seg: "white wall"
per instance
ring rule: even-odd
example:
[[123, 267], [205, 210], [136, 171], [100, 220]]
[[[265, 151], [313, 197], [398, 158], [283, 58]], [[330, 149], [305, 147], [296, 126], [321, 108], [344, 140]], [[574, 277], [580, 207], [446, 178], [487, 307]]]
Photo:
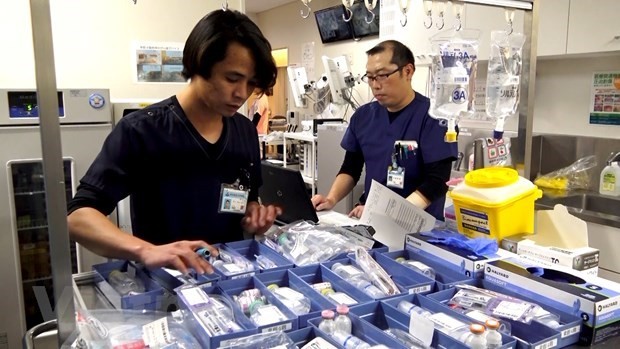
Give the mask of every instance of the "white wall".
[[[611, 56], [590, 58], [564, 58], [538, 61], [536, 84], [536, 98], [534, 102], [534, 132], [541, 133], [564, 134], [616, 138], [620, 138], [620, 126], [607, 126], [589, 125], [590, 88], [592, 72], [603, 70], [620, 70], [620, 54]], [[378, 37], [364, 39], [359, 42], [345, 41], [322, 45], [313, 13], [308, 19], [303, 19], [299, 16], [300, 2], [294, 3], [257, 14], [258, 24], [274, 47], [289, 47], [290, 63], [301, 63], [301, 43], [313, 41], [315, 45], [316, 71], [320, 73], [323, 69], [320, 60], [321, 55], [335, 56], [347, 53], [353, 59], [353, 73], [364, 73], [366, 60], [365, 51], [380, 41]], [[427, 38], [438, 31], [435, 27], [426, 32], [422, 25], [424, 18], [421, 0], [412, 0], [408, 14], [408, 24], [395, 36], [411, 48], [415, 55], [427, 53], [429, 49]], [[463, 19], [467, 27], [480, 28], [487, 37], [491, 29], [505, 29], [503, 10], [499, 8], [471, 6], [465, 10]], [[427, 68], [418, 67], [414, 81], [414, 88], [419, 91], [423, 91]], [[313, 11], [342, 3], [336, 0], [316, 0], [311, 3]], [[452, 11], [449, 7], [446, 11], [446, 28], [452, 26], [455, 20]], [[522, 28], [523, 12], [518, 10], [515, 19], [515, 30]], [[506, 129], [516, 128], [516, 117]], [[367, 97], [367, 89], [357, 87]], [[485, 76], [482, 67], [480, 77]]]
[[611, 70], [620, 71], [620, 55], [616, 54], [612, 56], [589, 58], [571, 58], [547, 60], [539, 60], [537, 64], [536, 91], [536, 97], [534, 107], [534, 132], [541, 133], [576, 135], [620, 139], [620, 126], [594, 125], [589, 125], [589, 112], [591, 96], [591, 89], [593, 72]]
[[[130, 0], [50, 0], [55, 57], [57, 85], [61, 88], [110, 88], [112, 98], [164, 98], [179, 91], [183, 84], [139, 84], [134, 82], [131, 51], [133, 41], [184, 42], [194, 26], [206, 13], [221, 7], [221, 1], [189, 0], [178, 1], [162, 0], [138, 0], [136, 5]], [[29, 1], [0, 1], [0, 45], [3, 53], [0, 57], [0, 88], [35, 88], [35, 78]], [[245, 0], [228, 0], [231, 9], [243, 10]]]

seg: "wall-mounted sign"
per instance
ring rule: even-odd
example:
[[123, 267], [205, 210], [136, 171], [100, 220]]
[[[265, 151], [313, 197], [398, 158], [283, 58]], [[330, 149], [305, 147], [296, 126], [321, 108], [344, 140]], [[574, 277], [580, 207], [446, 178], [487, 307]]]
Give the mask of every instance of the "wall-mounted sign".
[[183, 83], [187, 81], [182, 75], [183, 43], [145, 42], [136, 42], [132, 51], [134, 53], [135, 81], [141, 83], [151, 82], [160, 83]]
[[590, 124], [616, 125], [620, 125], [620, 71], [610, 71], [606, 72], [594, 72], [593, 77], [591, 104], [589, 113], [590, 115]]

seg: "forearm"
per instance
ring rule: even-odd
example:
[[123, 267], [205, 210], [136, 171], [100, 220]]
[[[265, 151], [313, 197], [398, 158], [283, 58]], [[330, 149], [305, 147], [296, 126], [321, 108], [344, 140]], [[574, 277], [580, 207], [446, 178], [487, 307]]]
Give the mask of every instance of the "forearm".
[[140, 260], [141, 253], [147, 248], [152, 247], [153, 245], [130, 234], [123, 232], [98, 210], [88, 207], [82, 207], [72, 212], [68, 217], [68, 227], [71, 238], [96, 254], [109, 258], [133, 260]]
[[430, 204], [431, 203], [423, 194], [416, 190], [406, 198], [406, 200], [418, 207], [422, 209], [426, 209]]
[[342, 200], [342, 199], [352, 191], [355, 185], [355, 181], [353, 177], [345, 173], [341, 173], [337, 175], [337, 176], [327, 196], [335, 204]]

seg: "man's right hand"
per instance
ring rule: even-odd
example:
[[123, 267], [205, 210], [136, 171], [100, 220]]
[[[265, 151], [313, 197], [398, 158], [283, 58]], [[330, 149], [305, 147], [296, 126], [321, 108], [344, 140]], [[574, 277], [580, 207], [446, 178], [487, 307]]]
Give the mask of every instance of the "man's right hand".
[[311, 198], [312, 203], [316, 210], [317, 211], [329, 210], [333, 208], [336, 204], [335, 200], [326, 196], [323, 196], [319, 194], [315, 195]]
[[217, 249], [202, 241], [180, 241], [164, 245], [153, 245], [144, 247], [139, 254], [139, 261], [148, 268], [172, 267], [184, 274], [188, 273], [190, 267], [200, 274], [209, 273], [213, 273], [213, 269], [209, 262], [194, 251], [199, 248], [208, 248], [211, 253], [214, 257], [218, 255]]

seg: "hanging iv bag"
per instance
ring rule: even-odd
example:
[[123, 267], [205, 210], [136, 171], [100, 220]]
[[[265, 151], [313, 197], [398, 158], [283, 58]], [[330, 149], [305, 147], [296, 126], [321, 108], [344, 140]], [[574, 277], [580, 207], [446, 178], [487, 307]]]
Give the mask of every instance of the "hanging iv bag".
[[493, 137], [500, 140], [503, 136], [504, 126], [506, 118], [516, 113], [518, 107], [520, 95], [520, 79], [522, 71], [522, 50], [525, 40], [524, 34], [518, 33], [510, 33], [503, 30], [501, 31], [491, 31], [491, 50], [488, 64], [488, 68], [486, 90], [486, 113], [495, 123], [494, 133]]
[[430, 39], [433, 53], [431, 67], [430, 116], [446, 123], [448, 128], [445, 138], [445, 142], [456, 142], [456, 125], [459, 119], [465, 117], [471, 117], [474, 111], [474, 93], [478, 54], [478, 50], [480, 31], [475, 29], [468, 29], [456, 30], [452, 29], [437, 34]]

